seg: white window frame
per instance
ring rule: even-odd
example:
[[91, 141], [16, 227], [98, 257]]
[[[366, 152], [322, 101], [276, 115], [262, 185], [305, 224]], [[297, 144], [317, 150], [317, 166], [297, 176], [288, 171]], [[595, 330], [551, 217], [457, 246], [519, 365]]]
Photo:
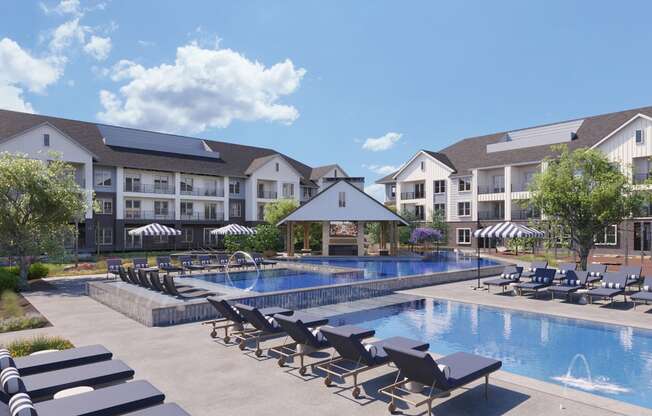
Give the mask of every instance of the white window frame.
[[[108, 188], [112, 188], [112, 179], [111, 170], [107, 168], [101, 167], [95, 167], [93, 170], [93, 181], [94, 187], [107, 189]], [[107, 180], [109, 181], [109, 185], [104, 185]], [[101, 177], [102, 181], [98, 181], [98, 177]]]
[[[125, 228], [124, 231], [125, 235], [124, 239], [125, 243], [125, 248], [130, 249], [142, 249], [143, 246], [142, 235], [129, 235], [129, 231], [134, 229], [136, 228]], [[135, 244], [137, 240], [138, 244]], [[130, 245], [129, 241], [131, 241]]]
[[203, 243], [206, 244], [217, 244], [218, 240], [218, 236], [210, 233], [211, 231], [217, 229], [215, 228], [203, 228]]
[[[97, 198], [97, 201], [100, 207], [100, 209], [97, 213], [97, 214], [104, 215], [112, 215], [113, 213], [113, 200], [110, 198]], [[106, 207], [107, 202], [109, 205], [109, 209], [107, 212]]]
[[192, 194], [194, 191], [194, 178], [189, 176], [182, 176], [180, 180], [180, 192], [188, 192]]
[[[194, 228], [185, 227], [183, 228], [182, 229], [181, 242], [184, 243], [192, 243], [194, 240]], [[188, 236], [190, 236], [189, 240]]]
[[[154, 215], [157, 216], [166, 216], [170, 215], [170, 201], [164, 200], [155, 200], [154, 203]], [[165, 205], [165, 209], [161, 209], [164, 207]], [[157, 210], [157, 206], [158, 204], [158, 208]]]
[[342, 208], [346, 207], [346, 192], [339, 192], [338, 195], [338, 207]]
[[229, 216], [232, 217], [238, 218], [242, 217], [242, 204], [240, 203], [235, 203], [231, 204], [230, 202], [229, 207]]
[[[184, 219], [184, 216], [188, 217], [188, 216], [192, 219], [193, 214], [194, 216], [194, 203], [193, 201], [183, 200], [184, 201], [180, 201], [180, 211], [181, 219]], [[190, 212], [188, 212], [188, 207], [190, 207]]]
[[[639, 145], [644, 144], [645, 138], [645, 134], [643, 129], [636, 129], [635, 132], [635, 143]], [[639, 131], [640, 133], [640, 139], [639, 136]]]
[[[127, 192], [142, 192], [142, 179], [141, 174], [137, 173], [125, 173], [124, 180], [124, 190]], [[127, 184], [128, 180], [131, 182], [131, 190], [128, 190]]]
[[433, 184], [434, 195], [435, 194], [442, 194], [446, 193], [446, 180], [435, 180]]
[[[457, 204], [457, 213], [458, 217], [466, 217], [471, 216], [471, 202], [469, 201], [459, 201]], [[464, 205], [464, 209], [462, 210], [462, 214], [460, 214], [460, 207]], [[468, 204], [468, 214], [466, 208]]]
[[[446, 203], [434, 203], [433, 206], [433, 214], [438, 212], [439, 210], [445, 218], [446, 214]], [[441, 207], [441, 209], [438, 209], [438, 207]]]
[[[603, 238], [602, 242], [599, 242], [596, 238], [595, 245], [598, 246], [616, 246], [618, 243], [618, 228], [616, 224], [605, 227], [602, 234]], [[607, 230], [611, 227], [613, 227], [614, 231], [613, 233], [613, 237], [614, 241], [612, 242], [608, 242], [607, 240], [608, 234]]]
[[240, 181], [236, 181], [230, 181], [229, 184], [229, 194], [232, 195], [240, 195]]
[[284, 198], [293, 198], [294, 196], [294, 183], [283, 183], [282, 186], [282, 193]]
[[[458, 192], [471, 192], [472, 188], [472, 180], [469, 176], [468, 178], [458, 178]], [[464, 184], [464, 186], [461, 185]]]
[[44, 147], [50, 147], [51, 143], [50, 138], [50, 134], [46, 133], [44, 134], [43, 135], [43, 143]]
[[[98, 227], [96, 230], [96, 244], [100, 246], [108, 246], [113, 244], [113, 227]], [[107, 234], [110, 237], [107, 241]]]
[[[471, 228], [456, 228], [456, 240], [458, 245], [471, 245]], [[459, 232], [463, 232], [462, 236], [466, 238], [466, 232], [468, 232], [468, 241], [463, 241], [460, 239], [461, 233]]]
[[421, 161], [420, 164], [420, 168], [421, 172], [425, 172], [425, 161]]

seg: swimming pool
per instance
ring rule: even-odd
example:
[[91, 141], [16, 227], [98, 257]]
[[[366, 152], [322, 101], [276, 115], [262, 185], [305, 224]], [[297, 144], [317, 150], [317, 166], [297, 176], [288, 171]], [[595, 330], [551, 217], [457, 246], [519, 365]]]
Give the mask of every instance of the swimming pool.
[[[444, 355], [462, 351], [478, 354], [502, 360], [504, 370], [532, 378], [557, 384], [645, 407], [652, 408], [652, 332], [629, 327], [601, 324], [585, 321], [552, 317], [546, 315], [494, 308], [448, 301], [427, 300], [407, 305], [398, 305], [343, 317], [330, 323], [337, 325], [355, 321], [361, 326], [376, 329], [376, 337], [383, 338], [400, 335], [430, 342], [430, 351]], [[568, 397], [573, 398], [570, 391]]]

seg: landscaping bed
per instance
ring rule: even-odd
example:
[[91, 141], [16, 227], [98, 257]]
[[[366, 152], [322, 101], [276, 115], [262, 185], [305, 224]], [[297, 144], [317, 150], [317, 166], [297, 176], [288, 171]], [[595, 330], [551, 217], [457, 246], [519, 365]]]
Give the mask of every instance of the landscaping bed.
[[5, 291], [0, 296], [0, 333], [16, 331], [46, 327], [51, 325], [49, 321], [26, 299], [20, 294], [10, 291]]

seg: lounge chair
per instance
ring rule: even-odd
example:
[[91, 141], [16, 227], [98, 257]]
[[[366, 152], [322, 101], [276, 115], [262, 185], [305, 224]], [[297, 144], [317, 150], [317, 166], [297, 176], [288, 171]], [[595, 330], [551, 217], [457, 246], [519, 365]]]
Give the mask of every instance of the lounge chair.
[[345, 381], [347, 377], [353, 377], [353, 387], [352, 394], [355, 399], [359, 398], [361, 392], [358, 382], [358, 376], [362, 373], [390, 363], [390, 359], [384, 347], [395, 347], [426, 351], [430, 344], [402, 337], [393, 337], [364, 344], [363, 339], [371, 337], [375, 334], [375, 331], [349, 325], [338, 327], [327, 327], [320, 329], [339, 355], [315, 367], [327, 373], [324, 382], [326, 386], [330, 386], [335, 376]]
[[261, 253], [253, 252], [252, 251], [251, 255], [254, 260], [255, 264], [263, 267], [269, 265], [269, 266], [273, 266], [277, 264], [277, 262], [275, 261], [265, 259], [265, 258]]
[[[244, 328], [248, 322], [235, 307], [231, 305], [228, 301], [214, 297], [210, 297], [206, 299], [217, 311], [221, 317], [214, 320], [203, 322], [203, 325], [212, 325], [212, 330], [210, 334], [211, 338], [217, 338], [217, 332], [220, 328], [225, 330], [223, 341], [227, 344], [230, 340], [229, 330], [232, 330], [231, 335], [235, 335], [247, 331], [255, 331], [258, 329], [252, 328], [248, 330]], [[266, 317], [272, 317], [278, 314], [291, 314], [292, 311], [284, 308], [276, 307], [264, 308], [259, 309], [260, 313]]]
[[122, 415], [125, 416], [190, 416], [190, 414], [185, 411], [178, 405], [174, 403], [165, 403], [134, 412], [132, 412]]
[[136, 257], [138, 258], [133, 258], [132, 262], [133, 264], [133, 268], [136, 269], [144, 268], [148, 268], [151, 266], [149, 266], [147, 258], [143, 257]]
[[643, 280], [642, 277], [642, 266], [620, 266], [618, 272], [623, 273], [627, 275], [627, 284], [628, 286], [636, 284], [640, 287]]
[[556, 271], [555, 269], [541, 268], [537, 268], [534, 274], [531, 278], [531, 282], [524, 282], [518, 283], [515, 287], [519, 295], [521, 295], [525, 292], [534, 292], [536, 298], [539, 291], [545, 289], [553, 284], [553, 281]]
[[557, 268], [557, 270], [554, 279], [557, 280], [561, 280], [566, 278], [566, 275], [568, 271], [574, 271], [578, 268], [576, 263], [561, 263]]
[[[274, 337], [285, 332], [275, 319], [275, 316], [266, 316], [257, 308], [248, 305], [240, 304], [236, 304], [235, 307], [245, 320], [254, 327], [257, 331], [245, 332], [238, 334], [235, 338], [240, 349], [244, 350], [248, 341], [254, 340], [255, 348], [254, 352], [256, 356], [261, 356], [263, 351], [260, 347], [261, 342]], [[279, 314], [291, 315], [294, 311], [290, 311]]]
[[621, 272], [607, 272], [604, 276], [601, 285], [601, 287], [593, 289], [587, 292], [589, 303], [592, 303], [593, 298], [606, 299], [610, 299], [610, 304], [612, 304], [615, 296], [624, 295], [624, 301], [627, 301], [625, 290], [628, 278], [628, 276]]
[[542, 269], [546, 269], [548, 265], [548, 261], [535, 261], [537, 262], [532, 262], [529, 267], [524, 268], [524, 270], [521, 277], [529, 277], [529, 278], [533, 277], [537, 269], [541, 268]]
[[[162, 282], [158, 271], [149, 271], [149, 279], [152, 289], [165, 294], [170, 294], [167, 290]], [[196, 289], [195, 287], [188, 285], [177, 285], [175, 282], [175, 286], [178, 292], [182, 294], [187, 291], [195, 291]]]
[[587, 284], [588, 275], [588, 271], [576, 271], [570, 270], [565, 273], [565, 278], [561, 280], [560, 284], [551, 286], [547, 289], [553, 300], [556, 294], [561, 294], [566, 296], [567, 300], [571, 301], [571, 295], [581, 289], [585, 289]]
[[150, 272], [149, 272], [145, 269], [139, 269], [135, 272], [140, 282], [141, 286], [142, 286], [149, 289], [153, 289], [152, 285], [148, 276]]
[[3, 392], [10, 397], [18, 393], [27, 393], [33, 401], [38, 401], [50, 399], [59, 391], [82, 386], [97, 387], [121, 383], [133, 378], [135, 372], [123, 362], [118, 360], [107, 360], [94, 363], [61, 369], [25, 376], [20, 376], [18, 370], [13, 368], [4, 369], [2, 375]]
[[[270, 351], [279, 355], [278, 363], [282, 368], [288, 360], [299, 356], [300, 362], [299, 371], [300, 375], [305, 375], [307, 368], [304, 364], [305, 362], [305, 357], [315, 352], [332, 347], [320, 329], [320, 327], [328, 324], [328, 319], [300, 312], [296, 312], [289, 316], [279, 315], [274, 318], [285, 332], [292, 338], [292, 342], [271, 348]], [[311, 363], [312, 368], [319, 364], [325, 361]]]
[[226, 269], [230, 267], [233, 268], [240, 267], [240, 265], [232, 263], [230, 263], [230, 256], [223, 254], [219, 254], [217, 257], [217, 264], [219, 268]]
[[523, 271], [523, 267], [517, 266], [507, 266], [503, 271], [503, 273], [497, 278], [486, 280], [483, 281], [483, 284], [487, 286], [489, 292], [491, 286], [496, 286], [501, 287], [503, 292], [505, 291], [505, 287], [513, 283], [519, 282], [521, 275]]
[[[39, 403], [33, 403], [29, 395], [25, 393], [20, 393], [13, 396], [9, 403], [9, 408], [15, 412], [8, 413], [14, 416], [32, 415], [47, 416], [115, 416], [162, 404], [165, 398], [164, 394], [146, 381], [134, 381], [98, 389], [93, 391]], [[19, 408], [27, 409], [27, 413], [18, 412]]]
[[0, 372], [8, 367], [15, 367], [21, 376], [26, 376], [48, 371], [56, 370], [108, 360], [112, 359], [112, 353], [104, 347], [100, 345], [93, 345], [63, 350], [37, 354], [24, 357], [13, 358], [8, 351], [0, 349]]
[[139, 286], [142, 286], [142, 282], [140, 280], [136, 271], [137, 270], [142, 270], [140, 269], [135, 269], [131, 267], [127, 267], [127, 275], [132, 284]]
[[[484, 396], [488, 398], [489, 376], [502, 367], [502, 361], [464, 352], [459, 352], [434, 360], [429, 353], [412, 349], [393, 346], [384, 346], [386, 353], [399, 370], [396, 382], [379, 390], [383, 394], [391, 398], [388, 410], [393, 413], [396, 409], [396, 402], [401, 401], [416, 407], [427, 405], [428, 415], [432, 415], [432, 402], [436, 399], [450, 396], [451, 392], [468, 384], [484, 377], [485, 381]], [[415, 383], [426, 388], [417, 394], [405, 388], [407, 383]], [[418, 395], [419, 399], [415, 400], [413, 395]]]
[[216, 295], [216, 293], [208, 291], [198, 288], [189, 287], [185, 288], [177, 287], [174, 281], [174, 277], [168, 274], [163, 277], [163, 286], [168, 294], [181, 298], [190, 299], [195, 298], [212, 296]]
[[198, 261], [201, 266], [205, 269], [208, 270], [212, 270], [220, 268], [220, 265], [217, 264], [213, 262], [210, 255], [199, 255], [198, 257]]
[[587, 266], [587, 271], [589, 275], [587, 280], [587, 284], [593, 286], [594, 283], [600, 281], [603, 277], [607, 269], [607, 265], [599, 264], [591, 264]]
[[120, 266], [118, 270], [118, 274], [121, 280], [125, 282], [126, 283], [132, 284], [132, 282], [129, 277], [127, 273], [127, 270], [122, 266]]
[[631, 300], [635, 303], [634, 304], [635, 309], [638, 301], [646, 304], [650, 301], [652, 301], [652, 277], [646, 277], [641, 288], [639, 292], [635, 293], [630, 296]]
[[176, 272], [179, 273], [183, 271], [183, 268], [176, 266], [173, 265], [169, 256], [160, 256], [158, 257], [157, 258], [157, 265], [159, 269], [160, 270], [166, 272], [166, 274], [172, 273]]
[[193, 263], [191, 256], [185, 255], [183, 256], [179, 256], [179, 261], [182, 268], [187, 271], [191, 274], [193, 270], [194, 271], [201, 271], [205, 269], [202, 265], [196, 264]]
[[115, 277], [119, 276], [119, 267], [122, 267], [122, 260], [118, 258], [114, 259], [108, 259], [106, 260], [107, 266], [107, 279], [111, 276]]
[[233, 256], [234, 263], [233, 263], [228, 266], [233, 267], [246, 267], [251, 265], [248, 261], [248, 259], [242, 254], [238, 253]]

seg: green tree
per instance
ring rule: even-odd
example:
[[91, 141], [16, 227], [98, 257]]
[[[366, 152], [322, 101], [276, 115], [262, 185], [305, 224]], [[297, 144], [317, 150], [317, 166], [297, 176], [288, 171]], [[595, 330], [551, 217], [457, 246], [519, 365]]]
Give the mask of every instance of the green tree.
[[408, 226], [399, 227], [399, 243], [406, 245], [411, 245], [410, 239], [413, 231], [417, 228], [421, 220], [417, 217], [415, 213], [407, 210], [403, 210], [400, 214], [402, 218], [408, 222]]
[[297, 208], [298, 208], [299, 204], [296, 200], [292, 199], [282, 199], [280, 200], [266, 204], [264, 210], [264, 221], [275, 226], [282, 219]]
[[63, 251], [63, 242], [66, 236], [74, 235], [75, 228], [72, 222], [83, 217], [87, 207], [84, 191], [75, 181], [74, 168], [53, 156], [53, 160], [47, 163], [20, 155], [13, 155], [6, 153], [0, 153], [0, 226], [0, 250], [19, 257], [20, 273], [20, 284], [22, 288], [27, 287], [28, 272], [32, 257], [45, 253], [55, 255]]
[[282, 247], [282, 243], [280, 231], [275, 225], [267, 224], [262, 224], [257, 226], [256, 227], [256, 234], [252, 238], [252, 245], [254, 250], [262, 253], [263, 252], [268, 250], [279, 251]]
[[582, 269], [586, 268], [588, 258], [596, 238], [607, 226], [620, 223], [626, 218], [638, 211], [642, 203], [642, 197], [634, 190], [630, 180], [620, 169], [618, 165], [610, 163], [603, 153], [594, 149], [582, 148], [571, 151], [565, 146], [552, 146], [558, 157], [549, 157], [544, 160], [545, 170], [536, 176], [530, 186], [531, 204], [545, 215], [553, 218], [564, 230], [568, 230], [573, 248], [579, 256]]
[[448, 241], [448, 234], [449, 230], [444, 213], [438, 210], [435, 210], [432, 215], [431, 220], [427, 225], [430, 228], [440, 231], [442, 236], [440, 240], [441, 242], [445, 242], [446, 245]]

